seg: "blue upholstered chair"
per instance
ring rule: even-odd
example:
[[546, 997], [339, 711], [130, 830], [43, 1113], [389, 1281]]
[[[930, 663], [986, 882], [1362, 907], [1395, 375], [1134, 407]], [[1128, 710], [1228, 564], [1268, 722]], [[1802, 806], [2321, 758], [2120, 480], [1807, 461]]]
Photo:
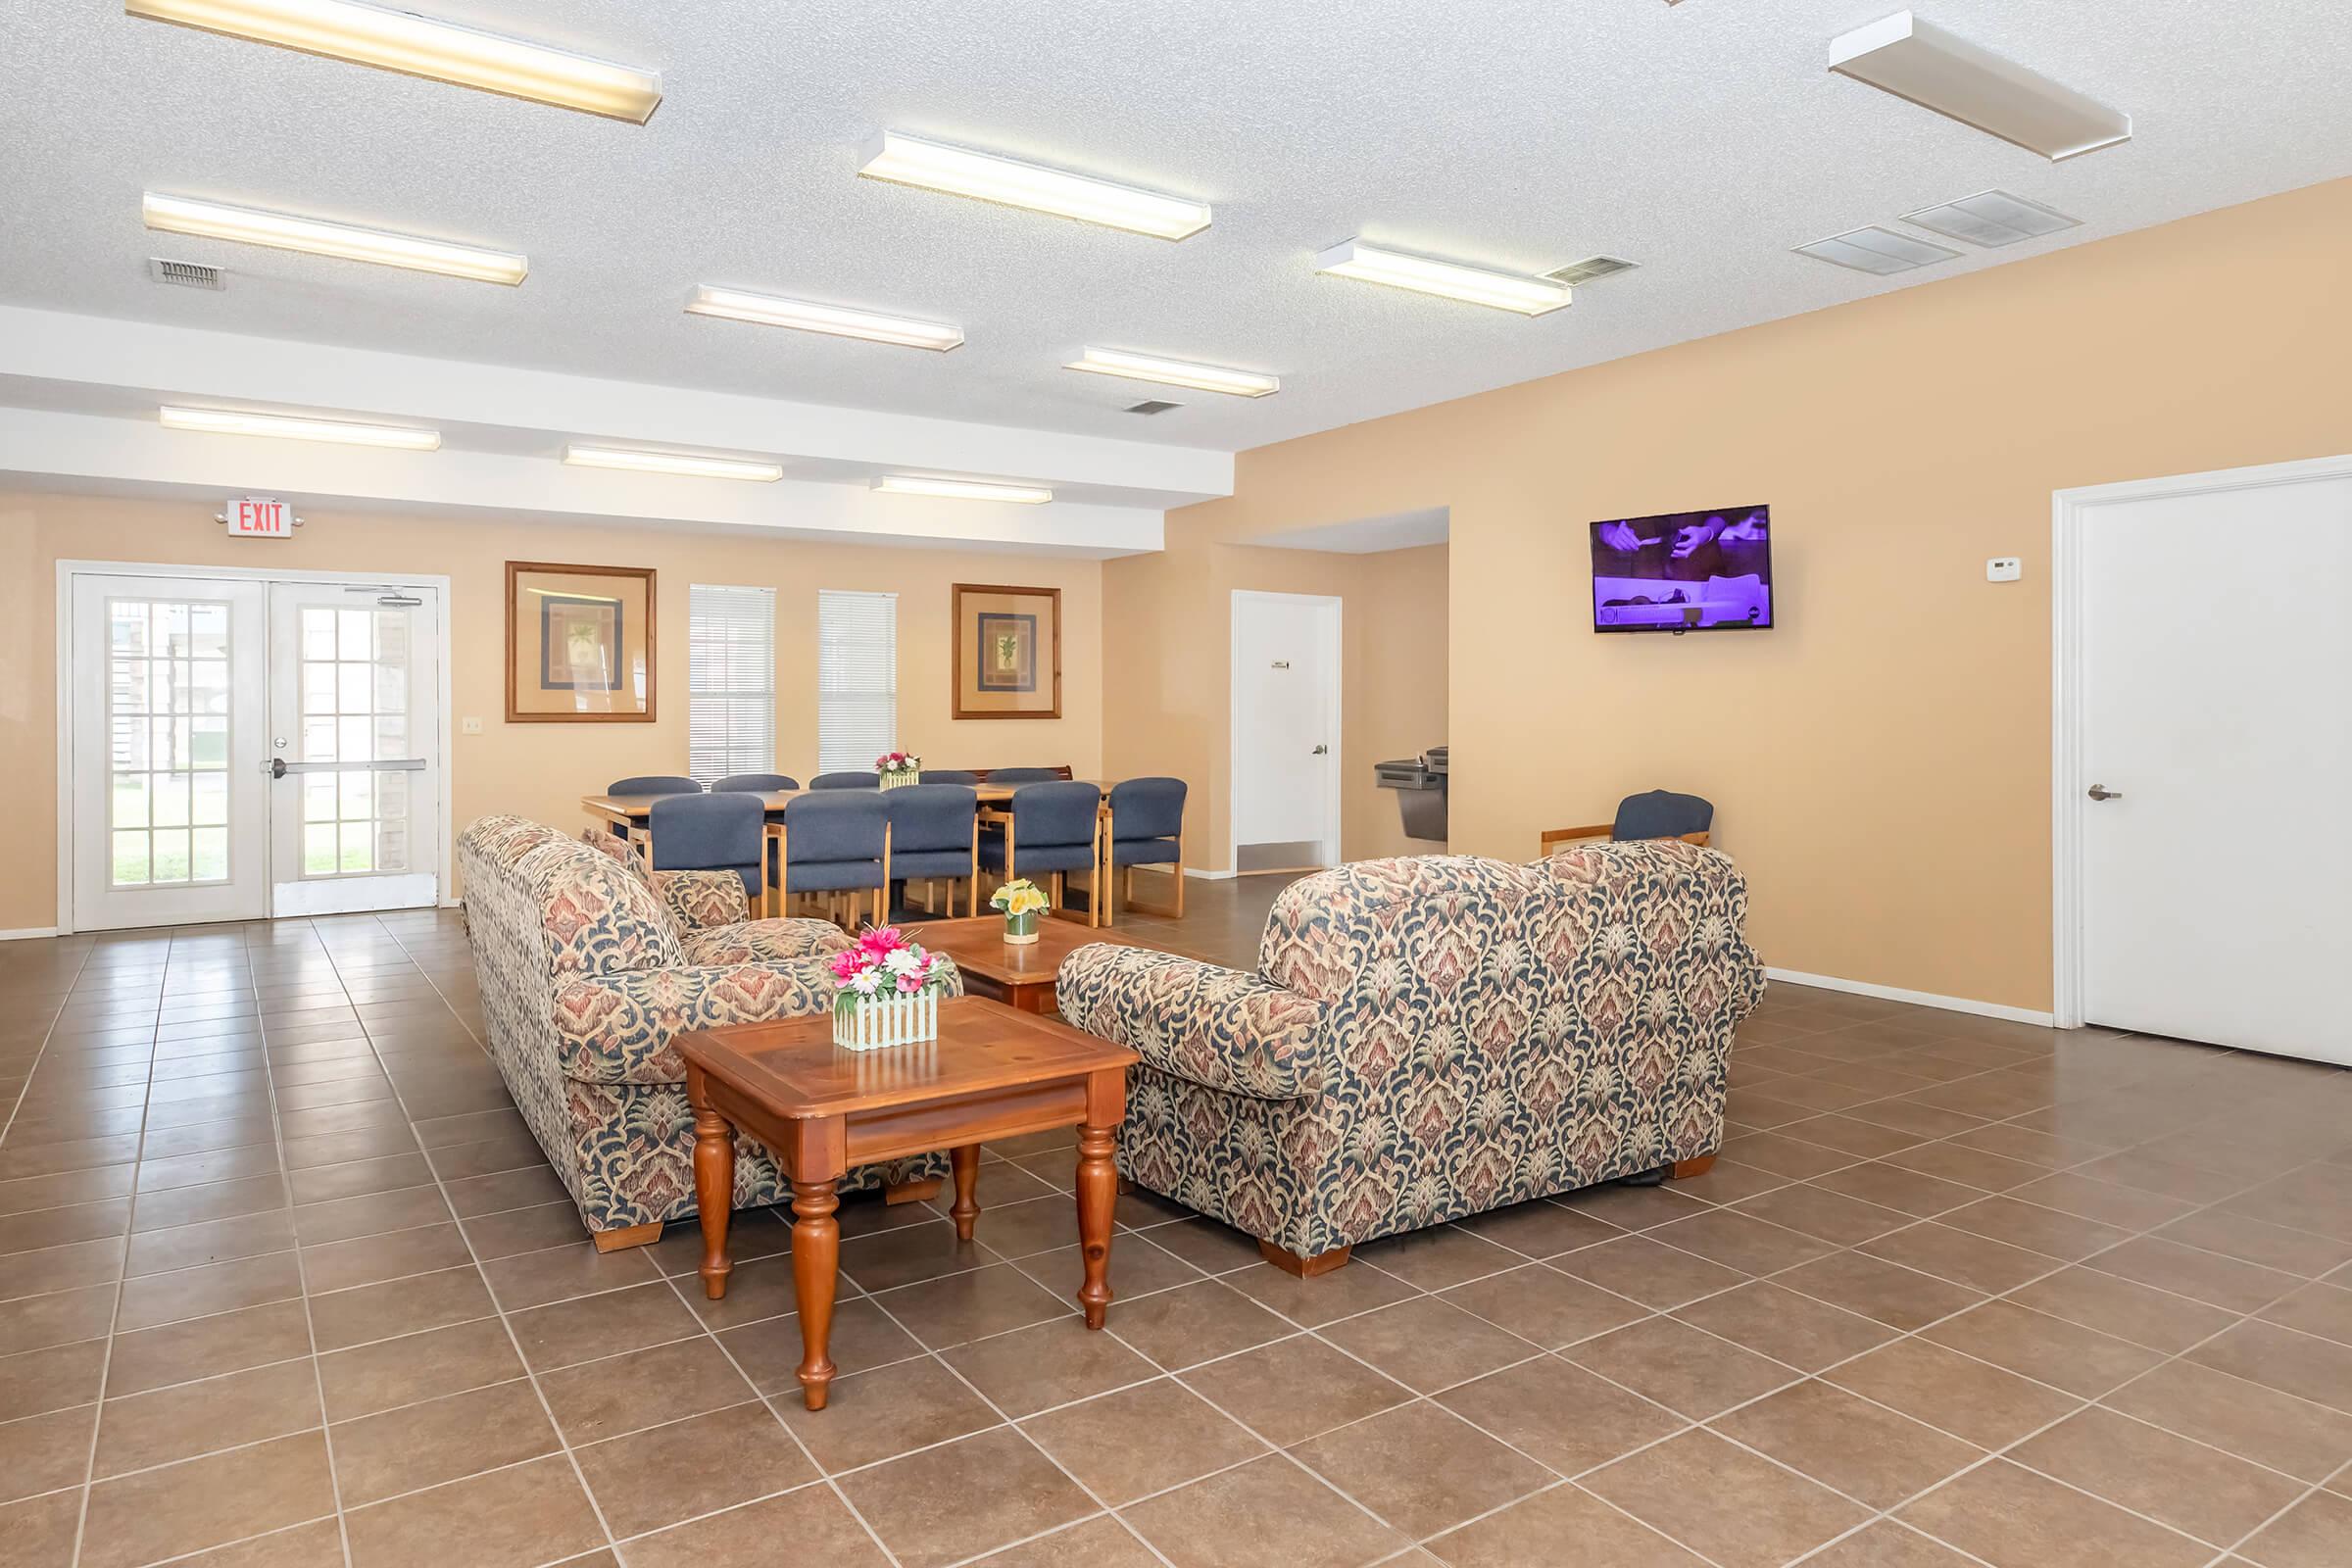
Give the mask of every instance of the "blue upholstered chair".
[[1102, 857], [1101, 791], [1097, 785], [1081, 781], [1054, 780], [1021, 785], [1013, 790], [1007, 807], [987, 812], [987, 819], [1002, 829], [1001, 836], [984, 835], [979, 844], [982, 865], [1004, 880], [1048, 878], [1047, 895], [1054, 906], [1062, 904], [1066, 877], [1072, 872], [1086, 872], [1090, 878], [1088, 925], [1099, 925], [1102, 900]]
[[719, 778], [709, 787], [711, 792], [743, 792], [761, 793], [775, 791], [797, 791], [801, 786], [793, 776], [776, 773], [740, 773]]
[[1065, 771], [1053, 767], [1005, 767], [989, 770], [986, 782], [992, 785], [1015, 786], [1033, 783], [1067, 781]]
[[795, 796], [783, 812], [781, 852], [771, 863], [770, 878], [788, 900], [794, 894], [839, 895], [871, 894], [870, 900], [852, 900], [848, 912], [854, 925], [861, 903], [875, 924], [882, 923], [888, 880], [888, 802], [885, 792], [842, 789]]
[[879, 787], [879, 775], [871, 771], [856, 772], [837, 771], [816, 774], [810, 781], [809, 788], [818, 791], [824, 791]]
[[[947, 915], [954, 916], [954, 889], [957, 880], [967, 884], [966, 915], [976, 914], [978, 836], [976, 795], [970, 786], [931, 782], [927, 781], [883, 792], [890, 829], [890, 876], [895, 880], [947, 881]], [[938, 912], [927, 893], [926, 911]]]
[[[1114, 923], [1115, 904], [1180, 918], [1184, 909], [1183, 816], [1187, 787], [1182, 779], [1170, 777], [1142, 777], [1116, 783], [1108, 794], [1109, 818], [1106, 828], [1105, 865], [1110, 874], [1104, 878], [1102, 893], [1105, 924]], [[1160, 905], [1138, 904], [1134, 895], [1134, 868], [1139, 865], [1165, 866], [1174, 884], [1169, 901]]]
[[1560, 846], [1582, 840], [1604, 839], [1620, 842], [1674, 838], [1704, 847], [1710, 840], [1713, 805], [1703, 798], [1656, 789], [1623, 799], [1613, 823], [1545, 831], [1540, 837], [1540, 854], [1547, 858]]
[[756, 903], [762, 894], [764, 875], [764, 809], [759, 797], [738, 792], [668, 796], [654, 803], [649, 818], [647, 851], [653, 870], [722, 870], [735, 872], [743, 881], [747, 899]]
[[[609, 784], [607, 793], [615, 796], [663, 796], [702, 793], [703, 787], [699, 781], [687, 776], [663, 775], [644, 775], [623, 778]], [[629, 835], [626, 825], [615, 823], [612, 825], [612, 835], [626, 839]]]
[[920, 781], [925, 784], [933, 783], [954, 785], [974, 786], [980, 782], [979, 775], [974, 771], [950, 769], [934, 769], [926, 767], [920, 770]]

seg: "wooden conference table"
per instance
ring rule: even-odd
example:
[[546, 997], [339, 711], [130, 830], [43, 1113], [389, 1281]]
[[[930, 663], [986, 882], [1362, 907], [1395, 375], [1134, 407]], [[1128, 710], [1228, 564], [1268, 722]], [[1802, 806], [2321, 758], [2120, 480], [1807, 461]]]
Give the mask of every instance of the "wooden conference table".
[[[628, 828], [633, 837], [650, 835], [650, 815], [656, 803], [674, 796], [608, 793], [585, 795], [580, 799], [584, 810], [592, 819]], [[757, 795], [762, 802], [768, 824], [762, 848], [762, 880], [768, 881], [770, 848], [782, 835], [782, 814], [788, 803], [799, 796], [819, 792], [805, 789], [730, 792]], [[982, 811], [1006, 807], [1018, 785], [982, 783], [971, 787]], [[1112, 780], [1077, 780], [1095, 784], [1103, 798], [1098, 814], [1107, 818]]]

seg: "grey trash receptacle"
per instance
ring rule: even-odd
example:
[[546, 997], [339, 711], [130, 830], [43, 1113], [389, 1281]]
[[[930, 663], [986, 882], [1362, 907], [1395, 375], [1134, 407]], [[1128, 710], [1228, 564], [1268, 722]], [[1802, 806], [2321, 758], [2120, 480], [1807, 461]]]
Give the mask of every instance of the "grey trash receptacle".
[[1446, 747], [1438, 747], [1415, 758], [1376, 763], [1376, 781], [1379, 787], [1396, 790], [1405, 836], [1417, 840], [1444, 842], [1448, 838]]

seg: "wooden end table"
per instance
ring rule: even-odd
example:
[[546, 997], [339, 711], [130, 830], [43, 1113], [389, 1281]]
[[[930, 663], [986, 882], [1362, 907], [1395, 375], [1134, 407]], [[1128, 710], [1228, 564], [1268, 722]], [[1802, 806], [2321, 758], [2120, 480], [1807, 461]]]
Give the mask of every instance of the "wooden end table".
[[981, 1142], [1074, 1125], [1080, 1127], [1075, 1186], [1084, 1277], [1077, 1295], [1088, 1329], [1101, 1329], [1112, 1295], [1106, 1277], [1117, 1183], [1113, 1156], [1133, 1051], [980, 997], [942, 1002], [938, 1039], [864, 1053], [834, 1046], [829, 1016], [820, 1015], [689, 1033], [678, 1039], [697, 1125], [694, 1168], [705, 1252], [700, 1272], [709, 1298], [723, 1298], [731, 1263], [727, 1253], [739, 1128], [769, 1148], [793, 1191], [792, 1263], [805, 1354], [797, 1373], [808, 1410], [823, 1409], [836, 1369], [827, 1352], [840, 1257], [836, 1184], [850, 1167], [948, 1149], [956, 1194], [951, 1213], [959, 1240], [971, 1241], [979, 1211], [976, 1191]]
[[1061, 961], [1080, 947], [1099, 944], [1133, 947], [1147, 946], [1105, 928], [1091, 928], [1064, 920], [1039, 919], [1037, 943], [1013, 946], [1004, 940], [1004, 917], [994, 913], [979, 917], [909, 922], [910, 935], [928, 950], [950, 956], [964, 976], [968, 992], [997, 1000], [1026, 1013], [1050, 1013], [1055, 1009], [1055, 980]]

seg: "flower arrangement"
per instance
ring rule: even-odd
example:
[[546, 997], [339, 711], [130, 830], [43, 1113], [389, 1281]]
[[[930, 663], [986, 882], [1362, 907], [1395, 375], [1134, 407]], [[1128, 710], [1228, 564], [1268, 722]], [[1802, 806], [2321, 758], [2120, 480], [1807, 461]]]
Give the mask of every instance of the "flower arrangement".
[[998, 889], [991, 901], [992, 906], [1002, 910], [1005, 917], [1005, 942], [1014, 945], [1034, 944], [1037, 940], [1037, 922], [1040, 912], [1047, 908], [1049, 902], [1043, 892], [1027, 879], [1016, 879], [1007, 882]]
[[920, 777], [920, 758], [903, 751], [894, 751], [877, 758], [875, 765], [880, 786], [885, 789], [917, 783]]
[[867, 1050], [937, 1037], [937, 1000], [946, 983], [947, 961], [908, 940], [893, 926], [861, 933], [854, 947], [834, 956], [829, 965], [837, 986], [831, 1016], [835, 1043], [851, 1049]]

